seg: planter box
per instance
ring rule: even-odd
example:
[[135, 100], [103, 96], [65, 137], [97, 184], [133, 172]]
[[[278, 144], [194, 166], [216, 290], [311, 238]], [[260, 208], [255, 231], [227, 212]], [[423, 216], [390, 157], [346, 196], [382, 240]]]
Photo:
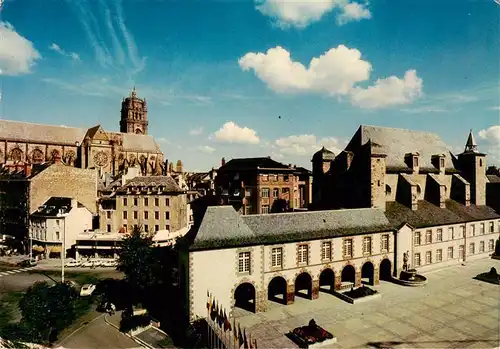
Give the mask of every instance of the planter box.
[[287, 334], [287, 337], [295, 343], [301, 348], [325, 348], [330, 347], [335, 343], [337, 342], [337, 337], [333, 336], [333, 338], [322, 341], [324, 342], [319, 342], [312, 344], [307, 344], [303, 339], [296, 335], [292, 332], [291, 332]]
[[352, 298], [342, 293], [335, 291], [334, 290], [332, 294], [341, 299], [351, 304], [354, 304], [361, 303], [375, 299], [379, 299], [382, 295], [379, 293], [359, 298]]

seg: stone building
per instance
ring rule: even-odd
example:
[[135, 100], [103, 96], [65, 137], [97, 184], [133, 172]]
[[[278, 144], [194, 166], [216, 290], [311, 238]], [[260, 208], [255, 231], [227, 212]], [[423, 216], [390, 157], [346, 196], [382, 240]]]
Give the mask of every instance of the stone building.
[[97, 210], [96, 200], [97, 176], [95, 170], [77, 168], [64, 165], [57, 156], [54, 163], [48, 163], [37, 165], [25, 164], [4, 166], [0, 172], [0, 218], [0, 229], [5, 234], [13, 236], [20, 240], [24, 240], [28, 238], [30, 216], [34, 213], [50, 199], [56, 197], [74, 199], [79, 204], [87, 208], [92, 214], [96, 214]]
[[216, 193], [221, 198], [223, 203], [232, 205], [246, 215], [254, 214], [291, 211], [307, 207], [311, 200], [311, 183], [310, 172], [306, 169], [280, 163], [268, 157], [246, 158], [233, 159], [227, 162], [223, 158], [215, 179]]
[[147, 134], [148, 129], [147, 108], [146, 100], [138, 98], [134, 89], [130, 96], [122, 101], [120, 125], [120, 132], [107, 132], [99, 125], [88, 129], [60, 126], [38, 124], [5, 120], [0, 120], [0, 164], [13, 163], [39, 164], [52, 161], [55, 157], [60, 157], [65, 164], [81, 168], [95, 168], [102, 172], [117, 175], [126, 171], [129, 166], [139, 165], [144, 175], [161, 175], [166, 171], [163, 154], [153, 137]]
[[174, 179], [170, 176], [132, 176], [133, 178], [122, 177], [122, 184], [114, 190], [113, 194], [100, 198], [100, 230], [107, 233], [130, 232], [136, 226], [141, 226], [146, 232], [156, 232], [162, 230], [177, 231], [188, 225], [189, 208], [187, 202], [186, 191], [181, 189]]
[[[362, 125], [344, 151], [336, 156], [324, 148], [313, 156], [314, 211], [270, 214], [240, 215], [230, 206], [209, 206], [201, 219], [185, 237], [180, 261], [181, 277], [183, 281], [187, 317], [191, 319], [206, 315], [206, 292], [210, 290], [223, 308], [241, 307], [253, 311], [265, 311], [270, 300], [290, 305], [296, 295], [313, 299], [318, 297], [320, 288], [341, 290], [365, 283], [375, 285], [382, 280], [400, 276], [403, 266], [405, 253], [408, 258], [407, 267], [416, 269], [420, 273], [481, 258], [486, 258], [493, 253], [495, 244], [500, 235], [500, 215], [491, 207], [486, 205], [486, 155], [479, 152], [471, 133], [467, 140], [464, 152], [456, 156], [450, 153], [438, 136], [427, 133]], [[212, 270], [217, 270], [217, 278], [213, 278]]]

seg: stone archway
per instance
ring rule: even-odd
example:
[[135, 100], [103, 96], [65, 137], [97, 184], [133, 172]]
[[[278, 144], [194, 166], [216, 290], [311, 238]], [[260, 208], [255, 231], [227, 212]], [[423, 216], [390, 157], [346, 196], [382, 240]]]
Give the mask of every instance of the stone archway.
[[361, 271], [361, 275], [362, 283], [370, 285], [374, 285], [374, 267], [372, 263], [370, 262], [365, 262], [362, 267]]
[[254, 285], [248, 282], [244, 282], [237, 287], [234, 292], [234, 302], [235, 302], [234, 306], [252, 312], [256, 312], [256, 291]]
[[296, 279], [295, 282], [295, 295], [303, 298], [312, 299], [312, 279], [310, 275], [306, 272], [302, 272], [304, 273], [299, 274]]
[[353, 265], [346, 265], [343, 269], [341, 273], [341, 283], [344, 284], [352, 284], [353, 287], [355, 283], [356, 274], [356, 271]]
[[286, 305], [287, 303], [287, 282], [284, 278], [280, 276], [276, 276], [269, 282], [268, 289], [268, 300], [281, 304]]
[[390, 260], [386, 258], [381, 261], [379, 269], [379, 280], [381, 280], [388, 281], [392, 279], [392, 264]]
[[334, 290], [335, 284], [335, 274], [333, 270], [329, 268], [325, 268], [321, 273], [319, 277], [319, 290], [325, 292], [331, 292]]

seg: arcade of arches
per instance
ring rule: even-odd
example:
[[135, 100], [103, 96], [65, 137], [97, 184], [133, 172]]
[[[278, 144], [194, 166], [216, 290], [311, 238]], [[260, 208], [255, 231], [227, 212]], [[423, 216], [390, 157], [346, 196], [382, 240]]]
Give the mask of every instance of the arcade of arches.
[[265, 294], [259, 295], [252, 283], [244, 282], [237, 286], [234, 292], [234, 300], [233, 305], [251, 312], [258, 312], [265, 311], [267, 306], [266, 300], [285, 305], [292, 304], [297, 296], [308, 299], [318, 299], [320, 291], [328, 293], [334, 290], [339, 291], [351, 289], [353, 287], [358, 287], [363, 284], [370, 285], [377, 285], [380, 280], [390, 280], [392, 277], [392, 262], [388, 259], [383, 259], [377, 267], [371, 261], [366, 261], [358, 271], [352, 264], [346, 264], [340, 273], [336, 273], [330, 268], [323, 269], [319, 275], [315, 278], [305, 271], [297, 275], [293, 282], [288, 282], [283, 276], [276, 276], [270, 280]]

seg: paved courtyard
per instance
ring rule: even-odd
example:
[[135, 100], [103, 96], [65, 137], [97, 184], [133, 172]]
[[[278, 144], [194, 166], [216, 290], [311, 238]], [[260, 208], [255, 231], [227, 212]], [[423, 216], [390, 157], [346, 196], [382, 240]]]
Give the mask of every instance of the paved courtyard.
[[489, 271], [492, 266], [500, 271], [500, 260], [485, 259], [469, 263], [465, 266], [455, 266], [425, 274], [429, 283], [423, 287], [412, 288], [384, 282], [374, 288], [382, 294], [381, 298], [353, 305], [347, 303], [329, 294], [321, 293], [319, 299], [312, 301], [296, 297], [294, 304], [285, 306], [269, 302], [271, 309], [264, 313], [252, 314], [238, 309], [236, 316], [241, 325], [257, 340], [259, 348], [293, 348], [297, 346], [283, 335], [295, 327], [306, 325], [313, 317], [318, 324], [338, 337], [338, 343], [331, 348], [359, 348], [363, 347], [382, 348], [491, 348], [500, 347], [500, 286], [472, 279], [478, 274]]

